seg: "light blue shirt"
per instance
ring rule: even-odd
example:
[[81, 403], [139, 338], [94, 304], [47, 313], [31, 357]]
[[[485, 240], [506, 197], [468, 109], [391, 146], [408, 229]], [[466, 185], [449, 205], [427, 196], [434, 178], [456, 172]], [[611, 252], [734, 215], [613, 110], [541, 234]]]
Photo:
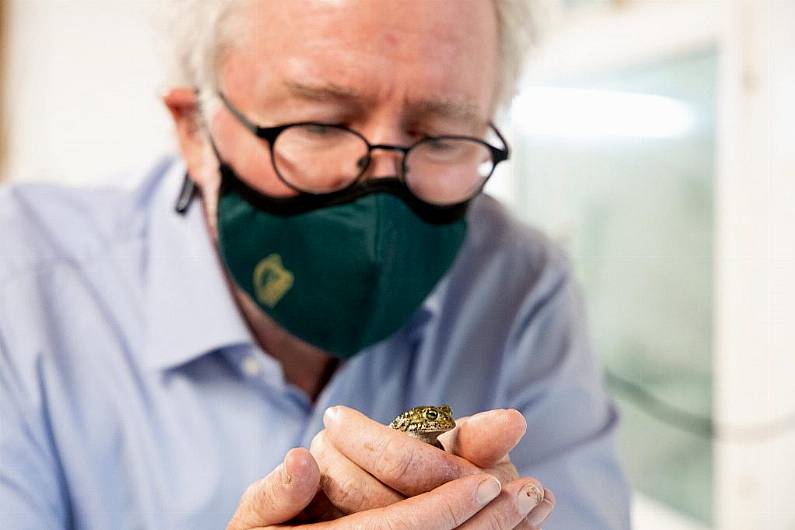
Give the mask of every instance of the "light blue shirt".
[[599, 364], [588, 343], [581, 303], [563, 255], [538, 233], [513, 221], [495, 200], [481, 196], [470, 211], [468, 237], [455, 265], [403, 329], [339, 367], [314, 404], [304, 392], [286, 381], [280, 364], [256, 346], [235, 304], [197, 201], [183, 218], [173, 208], [185, 169], [180, 162], [165, 160], [152, 170], [135, 191], [70, 189], [49, 185], [17, 185], [0, 190], [0, 528], [9, 530], [224, 529], [246, 485], [272, 471], [290, 447], [307, 446], [322, 426], [322, 412], [333, 403], [350, 406], [385, 424], [411, 405], [449, 403], [457, 417], [492, 408], [517, 407], [527, 419], [528, 433], [510, 455], [521, 474], [536, 476], [557, 495], [557, 507], [545, 530], [620, 530], [629, 528], [629, 490], [616, 459], [613, 440], [617, 422], [616, 410], [603, 389]]

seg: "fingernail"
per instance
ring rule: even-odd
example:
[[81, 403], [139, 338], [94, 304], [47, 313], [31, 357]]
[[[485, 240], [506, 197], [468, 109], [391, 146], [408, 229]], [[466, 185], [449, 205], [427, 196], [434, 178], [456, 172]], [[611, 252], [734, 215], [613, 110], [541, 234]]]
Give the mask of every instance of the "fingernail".
[[516, 504], [521, 514], [527, 514], [543, 500], [543, 491], [539, 489], [534, 483], [529, 483], [519, 490], [516, 497]]
[[489, 477], [481, 482], [478, 487], [476, 495], [478, 501], [481, 505], [485, 505], [498, 496], [501, 490], [501, 484], [495, 477]]
[[539, 504], [539, 505], [527, 518], [528, 523], [532, 526], [540, 526], [548, 517], [551, 513], [554, 507], [552, 503], [547, 499], [546, 499]]
[[289, 485], [292, 479], [292, 477], [288, 472], [286, 468], [286, 464], [283, 462], [280, 466], [280, 470], [281, 480], [283, 485]]
[[324, 422], [327, 426], [329, 423], [333, 423], [337, 421], [339, 416], [339, 409], [336, 405], [331, 407], [327, 408], [324, 414]]

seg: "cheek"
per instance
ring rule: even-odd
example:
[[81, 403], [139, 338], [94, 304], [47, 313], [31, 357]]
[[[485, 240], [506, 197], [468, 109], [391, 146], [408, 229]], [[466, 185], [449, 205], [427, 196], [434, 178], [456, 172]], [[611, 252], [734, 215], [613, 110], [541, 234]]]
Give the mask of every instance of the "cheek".
[[222, 112], [217, 117], [214, 123], [214, 139], [221, 156], [235, 171], [240, 179], [264, 194], [276, 197], [291, 196], [297, 194], [282, 182], [274, 170], [271, 160], [269, 146], [267, 142], [258, 138], [235, 120], [228, 113]]

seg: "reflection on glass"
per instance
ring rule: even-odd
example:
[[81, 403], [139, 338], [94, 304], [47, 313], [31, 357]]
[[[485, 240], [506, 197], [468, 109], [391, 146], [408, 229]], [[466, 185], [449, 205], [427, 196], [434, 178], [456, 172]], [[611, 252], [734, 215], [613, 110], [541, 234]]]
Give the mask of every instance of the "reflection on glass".
[[[513, 114], [520, 192], [519, 215], [563, 241], [574, 258], [586, 295], [595, 344], [611, 371], [671, 405], [708, 418], [711, 410], [713, 186], [715, 137], [715, 51], [707, 50], [626, 71], [568, 82], [562, 87], [543, 87], [523, 93]], [[611, 386], [623, 416], [618, 448], [635, 488], [707, 523], [712, 521], [712, 444], [708, 433], [653, 417], [625, 387]]]

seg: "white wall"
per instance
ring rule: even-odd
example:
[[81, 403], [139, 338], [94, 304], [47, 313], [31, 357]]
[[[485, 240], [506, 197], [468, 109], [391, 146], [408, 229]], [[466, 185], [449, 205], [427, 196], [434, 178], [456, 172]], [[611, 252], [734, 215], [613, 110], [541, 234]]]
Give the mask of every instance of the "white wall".
[[8, 4], [9, 54], [7, 100], [9, 135], [8, 156], [4, 174], [12, 180], [48, 180], [75, 184], [99, 181], [126, 168], [144, 166], [159, 154], [171, 149], [171, 131], [167, 116], [157, 97], [163, 80], [161, 64], [156, 53], [153, 11], [158, 2], [145, 0], [9, 0]]
[[[789, 530], [795, 528], [795, 507], [792, 496], [795, 473], [795, 431], [792, 419], [795, 406], [793, 379], [795, 372], [795, 185], [795, 32], [795, 3], [791, 0], [726, 0], [730, 15], [727, 26], [722, 109], [723, 124], [721, 162], [718, 183], [716, 316], [717, 330], [715, 414], [722, 425], [739, 426], [769, 425], [789, 416], [789, 430], [762, 440], [731, 441], [717, 445], [715, 466], [719, 528], [727, 530], [754, 528]], [[736, 438], [737, 429], [723, 433]]]

